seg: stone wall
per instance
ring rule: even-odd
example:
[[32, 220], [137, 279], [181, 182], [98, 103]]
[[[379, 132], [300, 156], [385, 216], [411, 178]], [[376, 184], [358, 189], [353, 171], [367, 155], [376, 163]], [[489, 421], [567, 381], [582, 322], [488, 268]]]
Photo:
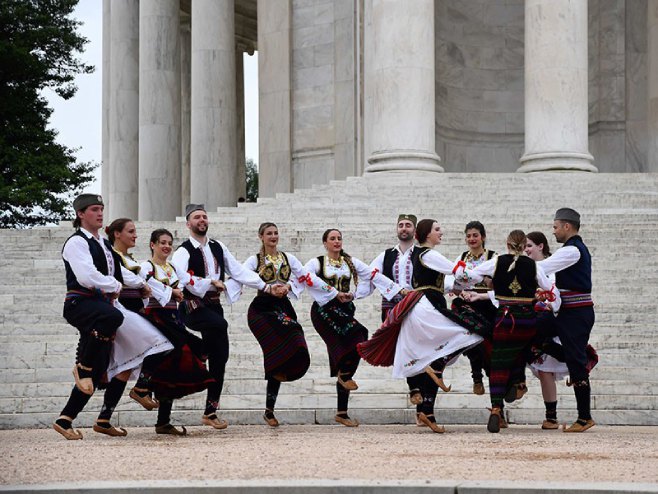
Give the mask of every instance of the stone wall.
[[485, 2], [473, 0], [454, 2], [447, 0], [437, 0], [435, 4], [436, 74], [436, 148], [446, 171], [459, 172], [465, 171], [512, 172], [519, 167], [518, 161], [523, 152], [524, 102], [524, 6], [522, 0], [513, 2], [500, 0]]

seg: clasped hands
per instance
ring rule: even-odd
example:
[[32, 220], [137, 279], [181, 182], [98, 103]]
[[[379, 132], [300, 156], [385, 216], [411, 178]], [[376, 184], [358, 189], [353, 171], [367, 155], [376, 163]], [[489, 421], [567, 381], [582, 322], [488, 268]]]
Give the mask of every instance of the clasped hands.
[[340, 291], [336, 297], [336, 298], [339, 302], [344, 303], [352, 301], [354, 299], [354, 295], [351, 293], [341, 292]]

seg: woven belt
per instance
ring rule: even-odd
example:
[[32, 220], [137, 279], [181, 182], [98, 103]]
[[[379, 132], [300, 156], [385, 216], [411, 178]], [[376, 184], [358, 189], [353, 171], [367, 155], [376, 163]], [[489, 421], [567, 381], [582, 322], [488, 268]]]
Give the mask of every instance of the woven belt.
[[500, 303], [502, 305], [526, 305], [534, 303], [534, 298], [518, 297], [514, 297], [496, 296], [496, 298]]
[[573, 308], [593, 306], [593, 301], [590, 293], [583, 292], [567, 291], [561, 291], [560, 294], [562, 301], [561, 308]]

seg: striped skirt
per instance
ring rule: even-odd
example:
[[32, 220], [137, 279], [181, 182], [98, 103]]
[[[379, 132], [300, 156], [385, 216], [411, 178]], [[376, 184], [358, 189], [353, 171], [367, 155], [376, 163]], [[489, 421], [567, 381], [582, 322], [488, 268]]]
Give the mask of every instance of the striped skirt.
[[491, 359], [491, 371], [489, 380], [491, 400], [492, 405], [498, 407], [502, 405], [505, 394], [510, 383], [510, 376], [513, 370], [525, 366], [525, 350], [531, 344], [536, 332], [536, 314], [532, 304], [512, 305], [506, 305], [502, 303], [497, 312], [493, 333], [493, 343]]
[[367, 341], [369, 331], [354, 318], [356, 308], [352, 302], [342, 303], [335, 298], [323, 306], [319, 306], [316, 301], [311, 306], [311, 317], [313, 326], [326, 344], [329, 358], [330, 376], [336, 376], [338, 371], [340, 362], [348, 355], [355, 355], [357, 344]]
[[211, 384], [215, 382], [208, 371], [205, 364], [206, 357], [203, 353], [202, 340], [187, 331], [180, 321], [178, 311], [164, 308], [149, 308], [144, 311], [146, 317], [161, 333], [167, 337], [174, 346], [174, 350], [169, 353], [165, 357], [153, 371], [150, 384], [156, 398], [172, 400], [180, 398], [205, 390]]
[[279, 298], [265, 294], [259, 294], [250, 304], [247, 315], [249, 328], [258, 341], [263, 351], [265, 380], [277, 374], [281, 377], [285, 376], [285, 381], [294, 381], [304, 376], [310, 365], [310, 358], [307, 345], [302, 327], [298, 322], [295, 310], [287, 297]]

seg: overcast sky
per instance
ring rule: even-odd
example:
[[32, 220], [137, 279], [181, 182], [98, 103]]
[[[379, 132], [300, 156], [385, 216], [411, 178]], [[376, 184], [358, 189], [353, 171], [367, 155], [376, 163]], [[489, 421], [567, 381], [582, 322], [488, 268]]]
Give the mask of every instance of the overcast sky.
[[[102, 156], [101, 144], [102, 94], [102, 0], [80, 0], [73, 17], [83, 22], [78, 31], [90, 41], [81, 57], [85, 62], [96, 66], [95, 73], [88, 75], [79, 75], [76, 80], [78, 91], [72, 99], [65, 101], [50, 90], [44, 93], [54, 111], [51, 117], [50, 126], [59, 132], [57, 141], [71, 148], [80, 148], [76, 155], [80, 161], [93, 161], [100, 164]], [[245, 115], [246, 137], [246, 156], [258, 161], [258, 123], [257, 54], [250, 57], [245, 54], [244, 62], [245, 78]], [[100, 165], [96, 171], [96, 180], [85, 191], [94, 193], [101, 193]]]

